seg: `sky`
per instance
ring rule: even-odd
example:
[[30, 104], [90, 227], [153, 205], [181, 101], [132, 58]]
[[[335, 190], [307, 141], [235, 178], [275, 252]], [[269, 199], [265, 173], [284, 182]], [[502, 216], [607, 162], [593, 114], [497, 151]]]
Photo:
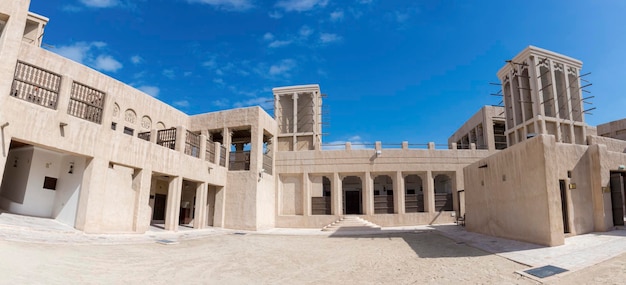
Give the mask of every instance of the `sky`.
[[45, 48], [79, 62], [132, 86], [190, 115], [241, 107], [261, 106], [273, 116], [273, 87], [319, 83], [323, 97], [323, 142], [333, 144], [347, 142], [370, 144], [380, 140], [386, 146], [407, 141], [411, 144], [447, 144], [447, 138], [484, 105], [499, 105], [501, 98], [489, 95], [501, 87], [489, 84], [498, 81], [496, 73], [506, 62], [530, 44], [581, 60], [586, 77], [593, 85], [589, 87], [593, 111], [585, 117], [588, 124], [595, 125], [626, 117], [626, 1], [616, 0], [591, 1], [581, 0], [555, 1], [486, 1], [296, 0], [31, 0], [31, 11], [50, 18], [43, 40]]

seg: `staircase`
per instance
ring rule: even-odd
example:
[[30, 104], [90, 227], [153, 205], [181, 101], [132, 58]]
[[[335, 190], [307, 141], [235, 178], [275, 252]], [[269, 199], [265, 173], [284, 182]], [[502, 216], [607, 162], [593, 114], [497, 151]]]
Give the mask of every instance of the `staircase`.
[[347, 231], [354, 232], [369, 231], [367, 232], [376, 231], [380, 231], [381, 227], [366, 220], [356, 216], [344, 216], [338, 220], [322, 228], [322, 231], [328, 231], [336, 232], [338, 231], [345, 232]]

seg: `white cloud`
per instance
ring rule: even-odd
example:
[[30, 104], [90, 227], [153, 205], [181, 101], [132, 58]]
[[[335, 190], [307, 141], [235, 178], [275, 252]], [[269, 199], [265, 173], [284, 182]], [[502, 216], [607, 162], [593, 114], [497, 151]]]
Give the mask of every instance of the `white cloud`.
[[106, 71], [112, 72], [115, 72], [123, 67], [123, 66], [119, 61], [115, 60], [112, 56], [108, 55], [99, 55], [95, 60], [93, 63], [95, 69]]
[[204, 62], [203, 63], [202, 65], [206, 67], [211, 69], [216, 67], [216, 61], [214, 57], [213, 57], [208, 60]]
[[143, 62], [143, 58], [140, 56], [139, 55], [135, 55], [130, 58], [131, 62], [136, 65], [139, 64]]
[[96, 8], [105, 8], [117, 6], [120, 2], [116, 0], [80, 0], [81, 3], [86, 6]]
[[216, 8], [221, 9], [232, 11], [242, 11], [247, 10], [254, 7], [254, 6], [250, 0], [186, 0], [190, 3], [197, 3], [206, 4], [212, 6]]
[[269, 12], [268, 15], [270, 18], [275, 19], [280, 19], [284, 16], [281, 13], [277, 11], [272, 11], [274, 12]]
[[302, 26], [299, 31], [300, 36], [304, 37], [305, 38], [309, 37], [313, 32], [313, 29], [305, 25], [306, 26]]
[[374, 1], [372, 0], [359, 0], [358, 2], [361, 4], [370, 4]]
[[229, 102], [228, 99], [220, 99], [212, 102], [213, 105], [217, 107], [227, 107]]
[[62, 56], [75, 61], [82, 64], [87, 56], [89, 51], [92, 47], [92, 45], [85, 42], [79, 42], [72, 45], [64, 46], [60, 46], [54, 49], [54, 52]]
[[88, 65], [94, 68], [102, 71], [115, 72], [124, 66], [112, 56], [101, 52], [107, 45], [105, 42], [95, 41], [90, 43], [82, 42], [78, 42], [71, 45], [61, 46], [53, 49], [54, 52], [62, 56], [82, 64]]
[[311, 10], [317, 7], [324, 7], [328, 4], [328, 0], [281, 0], [276, 3], [275, 6], [283, 9], [288, 12], [293, 11], [298, 12], [302, 12]]
[[330, 15], [330, 20], [335, 22], [343, 20], [344, 16], [344, 12], [340, 10], [339, 10], [332, 12]]
[[174, 106], [181, 107], [189, 107], [190, 105], [189, 101], [185, 100], [177, 100], [179, 101], [174, 101], [173, 104]]
[[215, 78], [217, 79], [213, 79], [213, 82], [220, 85], [224, 85], [225, 82], [224, 81], [222, 78]]
[[137, 87], [137, 89], [153, 97], [158, 97], [160, 90], [158, 87], [154, 86], [142, 85], [144, 86], [141, 86]]
[[258, 98], [253, 98], [246, 100], [234, 103], [233, 105], [235, 108], [239, 108], [253, 106], [259, 106], [265, 109], [272, 109], [273, 107], [273, 102], [272, 98], [260, 97], [256, 97]]
[[174, 70], [170, 69], [164, 69], [162, 72], [163, 76], [164, 76], [170, 79], [174, 79], [176, 77], [175, 74]]
[[192, 75], [193, 73], [189, 71], [185, 72], [182, 74], [186, 77], [188, 77]]
[[272, 42], [267, 46], [271, 48], [276, 48], [286, 46], [291, 44], [293, 42], [290, 40], [277, 40]]
[[274, 39], [274, 35], [273, 34], [268, 32], [269, 33], [265, 33], [263, 37], [264, 40], [269, 41], [273, 40]]
[[321, 33], [319, 38], [321, 43], [330, 43], [339, 41], [342, 39], [339, 35], [335, 34], [325, 33]]
[[296, 67], [296, 63], [294, 60], [290, 59], [284, 59], [277, 64], [273, 65], [269, 68], [269, 74], [272, 76], [283, 76], [288, 77], [290, 76], [289, 71]]
[[345, 149], [345, 145], [347, 141], [351, 143], [351, 149], [372, 149], [375, 147], [373, 143], [365, 142], [360, 136], [356, 135], [357, 136], [352, 136], [348, 138], [345, 140], [339, 140], [326, 143], [322, 146], [323, 150], [341, 150]]

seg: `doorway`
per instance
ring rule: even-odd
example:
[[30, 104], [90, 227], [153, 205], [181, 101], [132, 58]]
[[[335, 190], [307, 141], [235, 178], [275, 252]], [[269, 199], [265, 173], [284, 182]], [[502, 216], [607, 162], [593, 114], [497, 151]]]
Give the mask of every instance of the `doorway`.
[[154, 207], [152, 220], [156, 220], [161, 221], [165, 220], [165, 212], [167, 195], [161, 194], [155, 194], [154, 197]]
[[626, 213], [625, 209], [624, 188], [624, 172], [611, 172], [610, 177], [611, 200], [612, 208], [613, 220], [614, 226], [624, 226], [624, 217]]
[[568, 221], [569, 219], [568, 215], [568, 211], [566, 195], [566, 184], [565, 180], [559, 180], [560, 192], [562, 211], [562, 218], [564, 233], [570, 233], [569, 225]]
[[344, 178], [342, 182], [343, 196], [343, 209], [344, 209], [343, 213], [347, 215], [358, 215], [362, 213], [362, 189], [361, 178], [354, 176], [349, 176]]

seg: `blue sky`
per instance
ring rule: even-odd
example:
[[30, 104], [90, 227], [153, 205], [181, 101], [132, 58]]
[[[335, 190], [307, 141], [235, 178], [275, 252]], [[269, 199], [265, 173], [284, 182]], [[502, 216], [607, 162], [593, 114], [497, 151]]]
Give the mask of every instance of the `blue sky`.
[[349, 141], [364, 143], [398, 144], [404, 140], [412, 144], [443, 143], [467, 119], [483, 105], [499, 103], [500, 98], [488, 95], [499, 90], [488, 82], [498, 82], [495, 74], [504, 63], [528, 45], [533, 45], [583, 60], [583, 73], [588, 72], [595, 111], [585, 119], [592, 125], [626, 117], [626, 1], [536, 1], [493, 1], [271, 0], [31, 0], [31, 11], [50, 18], [43, 41], [48, 49], [78, 61], [137, 88], [189, 114], [195, 114], [246, 106], [263, 105], [272, 114], [272, 87], [317, 83], [328, 97], [324, 98], [326, 143]]

